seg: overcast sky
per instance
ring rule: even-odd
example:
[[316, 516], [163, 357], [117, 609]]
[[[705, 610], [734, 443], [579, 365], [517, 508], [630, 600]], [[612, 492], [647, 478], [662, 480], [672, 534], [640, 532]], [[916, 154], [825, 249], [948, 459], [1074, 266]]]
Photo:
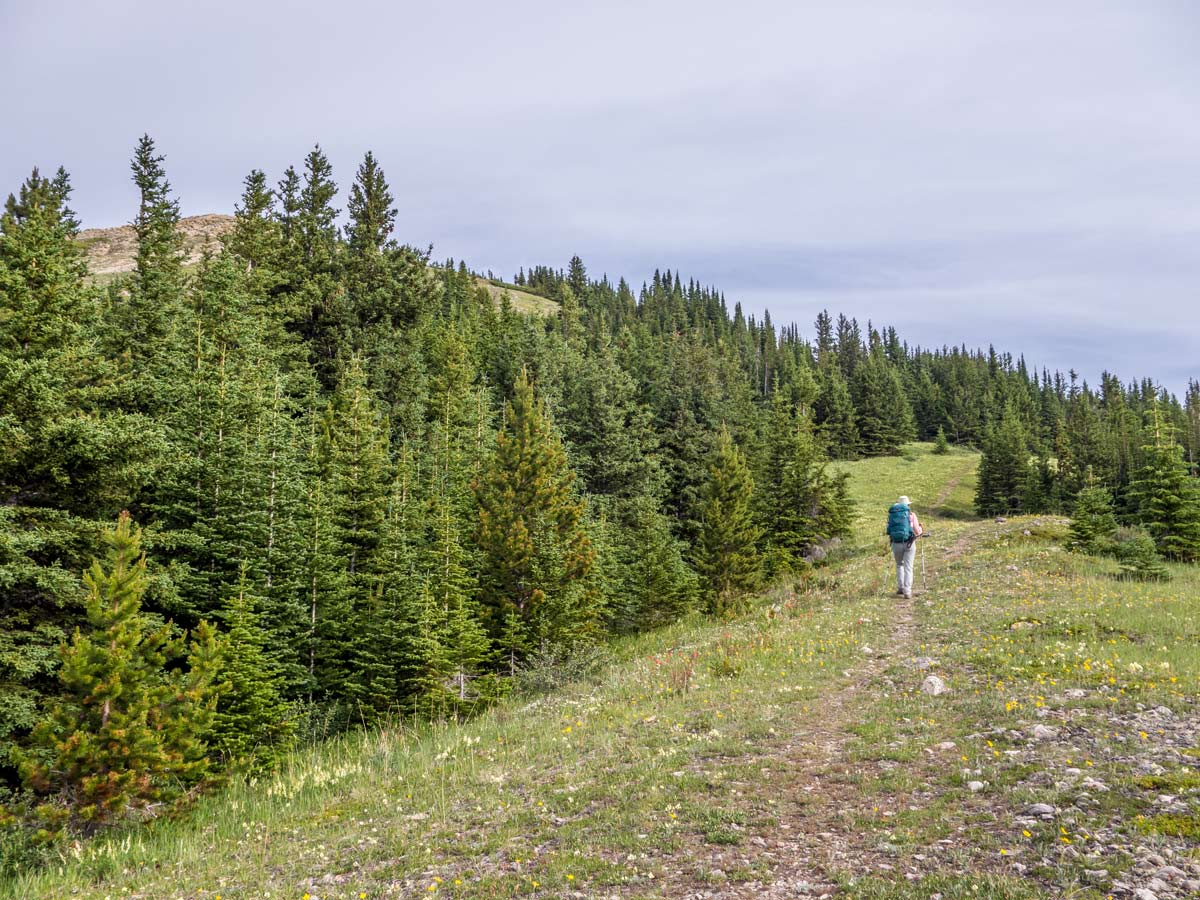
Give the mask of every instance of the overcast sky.
[[636, 287], [658, 267], [677, 268], [780, 322], [798, 321], [805, 335], [820, 308], [896, 326], [910, 343], [988, 345], [1026, 355], [1030, 365], [1076, 369], [1092, 383], [1106, 367], [1127, 379], [1149, 375], [1178, 393], [1200, 368], [1200, 5], [1190, 0], [919, 2], [561, 2], [368, 2], [0, 0], [0, 191], [12, 191], [33, 166], [67, 166], [77, 187], [73, 203], [88, 228], [127, 223], [137, 203], [126, 163], [141, 132], [155, 137], [185, 214], [232, 211], [246, 171], [262, 167], [273, 180], [320, 141], [344, 189], [366, 149], [382, 161], [400, 208], [398, 238], [506, 276], [534, 263], [562, 265], [577, 252], [594, 275], [626, 276]]

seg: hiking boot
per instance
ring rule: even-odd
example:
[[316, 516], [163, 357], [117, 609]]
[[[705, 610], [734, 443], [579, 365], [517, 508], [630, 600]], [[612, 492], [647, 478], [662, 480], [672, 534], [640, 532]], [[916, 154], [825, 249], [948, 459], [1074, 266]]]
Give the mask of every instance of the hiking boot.
[[913, 599], [913, 594], [911, 590], [903, 592], [904, 598], [909, 600]]

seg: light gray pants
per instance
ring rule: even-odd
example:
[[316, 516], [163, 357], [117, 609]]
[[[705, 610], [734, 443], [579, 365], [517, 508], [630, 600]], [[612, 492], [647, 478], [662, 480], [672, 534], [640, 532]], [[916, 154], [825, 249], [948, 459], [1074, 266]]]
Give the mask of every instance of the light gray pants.
[[912, 593], [916, 541], [908, 542], [892, 542], [892, 549], [896, 563], [897, 583], [898, 591], [907, 595]]

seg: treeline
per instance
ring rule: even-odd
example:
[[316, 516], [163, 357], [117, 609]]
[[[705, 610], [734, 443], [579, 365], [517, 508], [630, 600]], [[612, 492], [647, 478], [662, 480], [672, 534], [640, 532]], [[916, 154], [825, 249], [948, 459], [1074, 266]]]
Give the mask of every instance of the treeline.
[[135, 270], [102, 288], [88, 277], [66, 174], [32, 175], [8, 201], [0, 223], [0, 421], [0, 770], [10, 811], [52, 836], [154, 814], [223, 770], [262, 770], [296, 742], [391, 715], [465, 716], [507, 690], [512, 675], [619, 634], [661, 625], [690, 613], [733, 614], [756, 585], [805, 570], [811, 549], [848, 531], [846, 481], [828, 471], [810, 395], [783, 376], [760, 381], [732, 348], [698, 330], [666, 331], [636, 315], [614, 328], [598, 305], [600, 285], [561, 286], [562, 315], [534, 318], [494, 304], [463, 264], [432, 265], [427, 254], [393, 240], [395, 205], [381, 168], [368, 153], [348, 190], [344, 231], [330, 165], [318, 148], [272, 188], [262, 171], [247, 176], [232, 230], [195, 271], [182, 265], [178, 205], [152, 140], [142, 139], [131, 165], [139, 197]]

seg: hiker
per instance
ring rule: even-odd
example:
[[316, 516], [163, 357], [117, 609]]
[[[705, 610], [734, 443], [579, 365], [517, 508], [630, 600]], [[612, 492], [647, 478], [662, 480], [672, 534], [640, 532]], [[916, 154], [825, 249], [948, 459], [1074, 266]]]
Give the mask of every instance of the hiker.
[[897, 502], [889, 508], [887, 527], [887, 533], [896, 563], [898, 595], [908, 599], [912, 598], [913, 575], [916, 541], [923, 532], [917, 516], [911, 509], [910, 499], [906, 496], [900, 496]]

